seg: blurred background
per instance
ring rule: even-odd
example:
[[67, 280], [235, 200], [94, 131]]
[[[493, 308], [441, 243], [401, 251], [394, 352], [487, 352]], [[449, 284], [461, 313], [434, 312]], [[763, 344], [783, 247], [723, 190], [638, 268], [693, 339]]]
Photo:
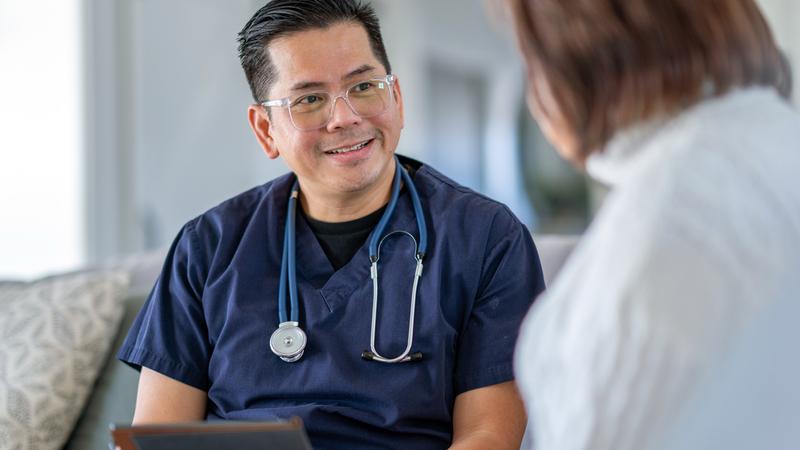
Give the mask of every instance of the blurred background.
[[[245, 112], [252, 100], [238, 60], [236, 34], [265, 0], [0, 0], [0, 278], [27, 278], [111, 262], [124, 256], [167, 247], [183, 223], [227, 198], [286, 172], [284, 163], [267, 159], [251, 134]], [[484, 0], [375, 0], [390, 60], [405, 93], [406, 125], [398, 152], [427, 162], [461, 183], [506, 203], [535, 233], [579, 234], [585, 229], [604, 192], [557, 157], [528, 115], [524, 100], [523, 73], [506, 25], [487, 16]], [[795, 0], [760, 0], [778, 41], [795, 67], [800, 68], [800, 3]]]

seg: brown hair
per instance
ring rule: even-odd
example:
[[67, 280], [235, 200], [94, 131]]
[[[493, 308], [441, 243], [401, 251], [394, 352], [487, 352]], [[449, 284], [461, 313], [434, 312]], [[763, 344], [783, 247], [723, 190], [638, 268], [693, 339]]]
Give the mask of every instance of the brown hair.
[[699, 101], [709, 88], [714, 95], [721, 95], [733, 88], [755, 85], [772, 86], [784, 97], [789, 97], [791, 90], [791, 76], [788, 63], [776, 45], [767, 23], [753, 0], [505, 0], [510, 7], [520, 48], [528, 69], [528, 83], [535, 106], [547, 115], [553, 115], [541, 103], [542, 94], [536, 87], [543, 79], [558, 109], [557, 113], [578, 139], [577, 158], [583, 160], [594, 150], [602, 148], [617, 130], [657, 115], [674, 113]]

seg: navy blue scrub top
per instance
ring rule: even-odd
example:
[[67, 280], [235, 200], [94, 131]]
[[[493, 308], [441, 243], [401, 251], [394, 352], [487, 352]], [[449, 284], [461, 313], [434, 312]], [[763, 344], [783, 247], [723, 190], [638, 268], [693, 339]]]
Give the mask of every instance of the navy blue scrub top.
[[[301, 417], [315, 448], [377, 448], [422, 449], [445, 448], [451, 443], [454, 397], [465, 391], [513, 380], [512, 355], [522, 317], [545, 285], [537, 252], [525, 226], [503, 205], [455, 183], [427, 165], [402, 157], [401, 162], [418, 167], [413, 176], [427, 220], [429, 242], [417, 299], [413, 350], [424, 353], [422, 362], [387, 364], [360, 359], [362, 351], [369, 350], [372, 294], [366, 241], [349, 263], [336, 272], [301, 214], [297, 214], [297, 279], [300, 302], [300, 323], [309, 338], [303, 358], [293, 364], [282, 361], [269, 349], [269, 337], [278, 325], [277, 296], [287, 202], [294, 175], [288, 174], [232, 198], [186, 224], [172, 244], [159, 278], [118, 353], [119, 359], [138, 369], [144, 366], [208, 393], [207, 419], [266, 420]], [[408, 237], [397, 233], [383, 243], [379, 265], [379, 301], [377, 351], [392, 358], [405, 349], [414, 269], [414, 245]], [[402, 229], [419, 236], [409, 195], [405, 189], [385, 233]]]

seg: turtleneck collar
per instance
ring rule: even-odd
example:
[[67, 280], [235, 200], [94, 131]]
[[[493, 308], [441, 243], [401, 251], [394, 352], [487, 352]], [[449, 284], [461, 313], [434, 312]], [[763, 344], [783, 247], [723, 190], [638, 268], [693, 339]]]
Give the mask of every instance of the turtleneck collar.
[[737, 114], [751, 109], [753, 102], [759, 102], [766, 96], [778, 96], [774, 89], [759, 87], [734, 90], [719, 97], [708, 98], [670, 117], [659, 118], [639, 123], [616, 133], [602, 151], [593, 152], [586, 161], [586, 169], [591, 177], [602, 183], [613, 187], [621, 183], [628, 177], [648, 162], [668, 157], [671, 142], [684, 139], [688, 136], [706, 129], [709, 124], [724, 122], [729, 114]]

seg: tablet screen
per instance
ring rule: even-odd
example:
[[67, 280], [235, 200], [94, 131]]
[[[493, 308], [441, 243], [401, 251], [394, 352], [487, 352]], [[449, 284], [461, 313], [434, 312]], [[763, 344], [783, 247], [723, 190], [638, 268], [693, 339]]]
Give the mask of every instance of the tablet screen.
[[286, 423], [266, 422], [204, 422], [184, 424], [147, 425], [137, 426], [112, 426], [112, 438], [116, 449], [123, 450], [211, 450], [226, 449], [249, 450], [311, 450], [310, 443], [299, 419], [294, 419]]

